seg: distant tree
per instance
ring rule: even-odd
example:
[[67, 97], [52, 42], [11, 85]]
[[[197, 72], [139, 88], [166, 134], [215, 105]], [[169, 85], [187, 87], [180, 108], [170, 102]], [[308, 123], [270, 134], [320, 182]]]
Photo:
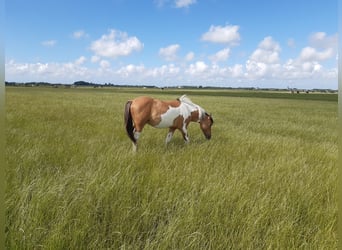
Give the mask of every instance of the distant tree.
[[73, 83], [74, 85], [79, 86], [92, 86], [95, 84], [84, 81], [77, 81]]

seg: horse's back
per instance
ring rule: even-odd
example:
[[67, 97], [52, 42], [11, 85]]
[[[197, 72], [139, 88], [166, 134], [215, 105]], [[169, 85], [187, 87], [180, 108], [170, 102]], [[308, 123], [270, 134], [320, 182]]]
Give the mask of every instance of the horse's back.
[[170, 106], [173, 107], [178, 107], [180, 102], [178, 100], [164, 101], [150, 97], [146, 96], [141, 96], [132, 100], [132, 108], [140, 110], [149, 110], [150, 112], [157, 111], [161, 112], [162, 113], [166, 112], [166, 111]]
[[141, 115], [146, 116], [150, 113], [153, 103], [153, 98], [145, 96], [140, 96], [142, 97], [138, 97], [132, 100], [131, 109], [132, 114], [136, 115], [134, 116], [139, 116]]
[[153, 102], [153, 98], [146, 96], [139, 96], [132, 100], [132, 104], [136, 106], [143, 106], [149, 103]]

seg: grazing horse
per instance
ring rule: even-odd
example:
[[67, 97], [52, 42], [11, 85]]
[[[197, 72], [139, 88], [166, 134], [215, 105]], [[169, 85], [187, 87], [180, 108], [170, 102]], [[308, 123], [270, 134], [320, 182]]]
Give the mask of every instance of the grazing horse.
[[125, 106], [124, 118], [126, 130], [129, 137], [133, 143], [133, 150], [137, 151], [137, 142], [146, 123], [156, 128], [169, 128], [169, 131], [166, 137], [166, 144], [170, 141], [176, 129], [180, 130], [185, 141], [187, 144], [189, 140], [187, 129], [190, 122], [198, 122], [203, 133], [208, 141], [211, 137], [211, 127], [213, 123], [213, 118], [203, 108], [198, 105], [193, 103], [185, 94], [178, 99], [169, 101], [163, 101], [161, 100], [143, 96], [127, 102]]

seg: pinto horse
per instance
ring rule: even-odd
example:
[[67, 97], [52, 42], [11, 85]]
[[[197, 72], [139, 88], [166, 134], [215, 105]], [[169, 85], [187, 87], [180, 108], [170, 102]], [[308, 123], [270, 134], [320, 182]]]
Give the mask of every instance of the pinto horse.
[[165, 143], [169, 143], [176, 129], [180, 131], [186, 143], [189, 143], [189, 138], [187, 128], [190, 122], [198, 122], [203, 133], [208, 141], [211, 137], [211, 127], [213, 123], [213, 119], [211, 115], [206, 112], [203, 108], [198, 105], [193, 103], [185, 94], [178, 99], [169, 101], [164, 101], [144, 96], [136, 98], [127, 102], [125, 106], [124, 118], [126, 130], [129, 137], [133, 143], [133, 150], [137, 151], [137, 142], [146, 123], [156, 128], [169, 128]]

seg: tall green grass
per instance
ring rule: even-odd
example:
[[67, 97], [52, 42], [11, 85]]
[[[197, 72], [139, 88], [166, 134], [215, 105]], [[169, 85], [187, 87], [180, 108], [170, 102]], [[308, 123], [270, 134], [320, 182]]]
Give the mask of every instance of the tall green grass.
[[[123, 126], [123, 108], [126, 101], [143, 93], [123, 90], [24, 88], [6, 88], [7, 125], [6, 166], [7, 187], [6, 192], [6, 248], [11, 249], [236, 249], [337, 249], [337, 102], [246, 97], [228, 97], [192, 92], [189, 98], [213, 114], [215, 123], [212, 129], [212, 140], [206, 141], [197, 124], [189, 124], [190, 144], [185, 145], [178, 131], [167, 148], [164, 143], [167, 130], [153, 128], [146, 126], [140, 138], [139, 152], [135, 155]], [[179, 97], [168, 92], [156, 92], [153, 96], [167, 99]]]

